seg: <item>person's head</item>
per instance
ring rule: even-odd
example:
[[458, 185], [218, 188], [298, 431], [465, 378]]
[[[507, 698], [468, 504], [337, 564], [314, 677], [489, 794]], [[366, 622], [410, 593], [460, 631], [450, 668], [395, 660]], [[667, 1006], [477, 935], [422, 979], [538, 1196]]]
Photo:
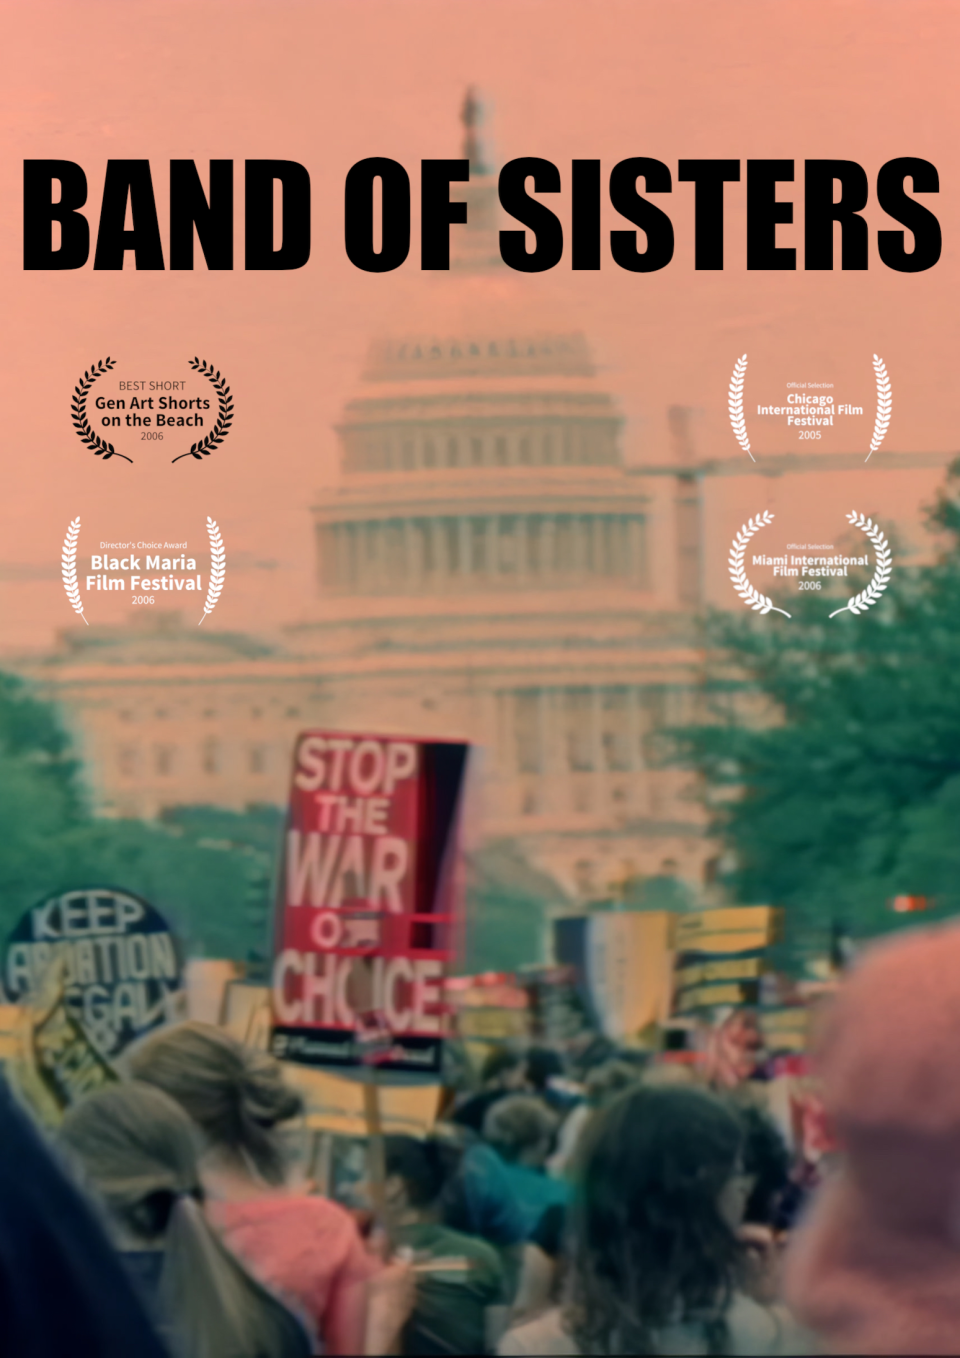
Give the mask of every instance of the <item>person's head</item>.
[[534, 1046], [527, 1052], [527, 1079], [530, 1087], [539, 1094], [546, 1090], [551, 1079], [562, 1076], [565, 1070], [563, 1059], [554, 1048], [542, 1046]]
[[302, 1111], [301, 1096], [285, 1084], [280, 1066], [271, 1056], [242, 1044], [220, 1029], [198, 1022], [187, 1022], [161, 1031], [149, 1037], [131, 1053], [128, 1064], [132, 1076], [159, 1089], [177, 1101], [203, 1133], [208, 1145], [252, 1169], [267, 1183], [278, 1184], [283, 1181], [283, 1153], [277, 1129]]
[[164, 1240], [175, 1203], [182, 1198], [202, 1199], [198, 1166], [200, 1137], [186, 1113], [161, 1091], [142, 1085], [115, 1085], [87, 1098], [67, 1112], [60, 1133], [60, 1142], [108, 1210], [123, 1241], [135, 1247], [153, 1246]]
[[745, 1196], [741, 1187], [743, 1129], [737, 1117], [720, 1099], [704, 1091], [680, 1088], [651, 1088], [640, 1085], [625, 1092], [595, 1116], [585, 1134], [578, 1196], [572, 1213], [571, 1322], [583, 1352], [620, 1353], [655, 1351], [654, 1331], [680, 1317], [704, 1320], [711, 1348], [723, 1346], [724, 1312], [734, 1287], [741, 1256], [736, 1231]]
[[642, 1069], [619, 1059], [615, 1059], [606, 1062], [590, 1071], [585, 1082], [585, 1090], [588, 1103], [595, 1108], [603, 1107], [628, 1088], [639, 1083], [642, 1078]]
[[557, 1128], [557, 1120], [540, 1099], [530, 1095], [516, 1094], [501, 1099], [487, 1111], [483, 1126], [483, 1137], [506, 1161], [531, 1167], [541, 1167], [550, 1153]]
[[481, 1070], [481, 1081], [484, 1089], [497, 1089], [520, 1090], [527, 1086], [527, 1057], [518, 1049], [504, 1045], [500, 1045], [491, 1049], [485, 1058]]
[[824, 1107], [813, 1110], [821, 1138], [842, 1146], [843, 1156], [818, 1190], [799, 1225], [785, 1259], [785, 1295], [798, 1318], [822, 1340], [826, 1352], [925, 1354], [956, 1353], [960, 1328], [960, 1086], [953, 1077], [960, 1020], [960, 927], [954, 923], [911, 931], [870, 945], [863, 950], [818, 1018], [811, 1044]]
[[199, 1134], [184, 1110], [159, 1090], [135, 1082], [103, 1088], [68, 1111], [59, 1133], [60, 1144], [91, 1192], [102, 1201], [121, 1250], [157, 1249], [163, 1251], [158, 1320], [175, 1352], [183, 1358], [209, 1358], [214, 1354], [230, 1354], [232, 1358], [304, 1358], [308, 1349], [305, 1333], [284, 1307], [252, 1279], [212, 1232], [202, 1212], [198, 1162]]
[[571, 1076], [578, 1081], [584, 1081], [591, 1070], [615, 1058], [617, 1051], [615, 1044], [603, 1035], [592, 1031], [587, 1031], [578, 1036], [571, 1045], [569, 1052], [569, 1064]]
[[745, 1173], [752, 1180], [744, 1215], [746, 1221], [769, 1226], [775, 1225], [777, 1217], [777, 1209], [790, 1181], [790, 1156], [784, 1140], [772, 1120], [760, 1109], [750, 1104], [739, 1110], [745, 1133], [743, 1157]]
[[446, 1187], [455, 1174], [461, 1158], [461, 1150], [454, 1142], [434, 1137], [420, 1140], [408, 1135], [390, 1135], [384, 1138], [385, 1196], [388, 1212], [396, 1222], [427, 1217], [439, 1213], [439, 1203]]

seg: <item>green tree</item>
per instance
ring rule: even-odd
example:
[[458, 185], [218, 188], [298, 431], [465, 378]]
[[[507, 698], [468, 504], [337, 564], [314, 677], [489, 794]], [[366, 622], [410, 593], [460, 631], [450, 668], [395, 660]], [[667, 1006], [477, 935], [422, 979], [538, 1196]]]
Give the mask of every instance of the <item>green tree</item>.
[[83, 809], [77, 785], [77, 764], [70, 756], [69, 743], [51, 708], [34, 700], [20, 679], [0, 673], [0, 924], [8, 927], [19, 912], [43, 888], [51, 873], [59, 868], [62, 836], [83, 822]]
[[268, 951], [273, 878], [282, 820], [281, 812], [268, 806], [241, 815], [209, 807], [180, 808], [159, 822], [97, 818], [85, 807], [78, 765], [52, 707], [36, 700], [20, 680], [0, 673], [0, 940], [8, 933], [22, 912], [50, 893], [81, 886], [100, 884], [125, 888], [145, 897], [168, 917], [190, 952], [239, 959], [262, 970]]
[[959, 461], [930, 515], [930, 528], [941, 533], [941, 550], [933, 564], [920, 568], [897, 567], [883, 599], [858, 617], [846, 612], [830, 620], [831, 603], [823, 594], [790, 595], [791, 620], [738, 613], [712, 616], [708, 621], [707, 721], [672, 734], [680, 757], [702, 772], [714, 831], [724, 839], [735, 863], [727, 882], [739, 899], [786, 905], [791, 951], [821, 951], [833, 922], [841, 922], [858, 937], [903, 924], [885, 902], [895, 894], [934, 894], [939, 916], [960, 911], [960, 854], [953, 816], [960, 808], [960, 513], [954, 499], [960, 477]]
[[468, 975], [486, 971], [514, 971], [525, 965], [537, 964], [545, 960], [547, 945], [547, 908], [566, 904], [566, 900], [553, 880], [531, 866], [513, 841], [503, 840], [486, 846], [471, 856], [468, 890], [464, 956], [458, 970]]

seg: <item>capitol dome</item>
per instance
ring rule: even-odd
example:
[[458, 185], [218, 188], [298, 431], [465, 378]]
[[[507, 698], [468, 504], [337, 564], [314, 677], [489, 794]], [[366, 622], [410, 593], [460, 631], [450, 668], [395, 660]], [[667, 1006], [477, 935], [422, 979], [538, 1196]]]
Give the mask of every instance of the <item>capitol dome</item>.
[[342, 473], [339, 486], [314, 506], [319, 596], [317, 616], [299, 635], [323, 667], [338, 725], [465, 738], [481, 748], [483, 837], [517, 841], [534, 866], [551, 873], [570, 895], [604, 893], [611, 881], [658, 871], [667, 857], [695, 880], [706, 850], [698, 809], [682, 796], [683, 774], [646, 767], [645, 739], [653, 728], [686, 712], [697, 660], [692, 623], [696, 599], [684, 584], [684, 531], [689, 537], [689, 495], [680, 477], [629, 474], [621, 456], [622, 415], [595, 367], [587, 337], [552, 304], [544, 279], [515, 273], [500, 265], [496, 245], [496, 188], [476, 146], [474, 104], [467, 100], [466, 153], [472, 164], [467, 223], [451, 227], [451, 271], [423, 277], [415, 312], [400, 314], [374, 342], [338, 425]]

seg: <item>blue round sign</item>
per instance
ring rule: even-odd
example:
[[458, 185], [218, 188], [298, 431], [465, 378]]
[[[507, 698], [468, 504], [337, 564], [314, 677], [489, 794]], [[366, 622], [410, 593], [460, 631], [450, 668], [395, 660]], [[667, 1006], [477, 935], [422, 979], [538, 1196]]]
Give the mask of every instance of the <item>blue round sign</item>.
[[69, 891], [48, 898], [24, 913], [7, 938], [2, 975], [7, 996], [15, 1003], [39, 998], [52, 987], [62, 991], [64, 1006], [103, 1055], [111, 1058], [167, 1017], [169, 996], [182, 987], [183, 952], [164, 918], [152, 905], [132, 893], [114, 888], [93, 887]]

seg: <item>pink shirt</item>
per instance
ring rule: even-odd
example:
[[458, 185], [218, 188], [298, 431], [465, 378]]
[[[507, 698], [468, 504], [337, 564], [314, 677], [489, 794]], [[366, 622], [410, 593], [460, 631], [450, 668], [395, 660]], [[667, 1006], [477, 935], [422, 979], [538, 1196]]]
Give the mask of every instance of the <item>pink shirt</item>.
[[310, 1324], [322, 1339], [325, 1352], [336, 1356], [363, 1352], [367, 1280], [381, 1265], [365, 1251], [354, 1221], [344, 1209], [324, 1197], [278, 1195], [237, 1202], [208, 1200], [208, 1215], [230, 1249], [249, 1267], [250, 1271]]

